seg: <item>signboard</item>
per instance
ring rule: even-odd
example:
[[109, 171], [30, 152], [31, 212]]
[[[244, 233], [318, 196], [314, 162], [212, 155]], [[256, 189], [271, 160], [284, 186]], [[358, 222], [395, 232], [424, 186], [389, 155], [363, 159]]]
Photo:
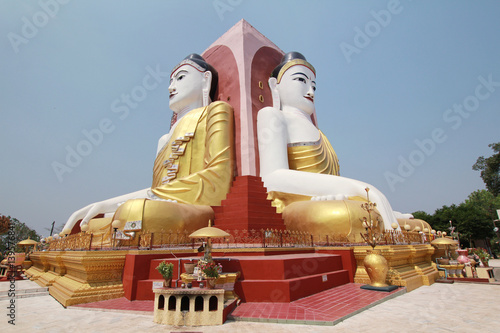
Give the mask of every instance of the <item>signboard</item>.
[[127, 222], [124, 228], [125, 231], [138, 231], [142, 230], [142, 221], [140, 220], [136, 220], [138, 221], [131, 221]]
[[159, 289], [163, 288], [163, 282], [161, 281], [153, 281], [152, 289]]

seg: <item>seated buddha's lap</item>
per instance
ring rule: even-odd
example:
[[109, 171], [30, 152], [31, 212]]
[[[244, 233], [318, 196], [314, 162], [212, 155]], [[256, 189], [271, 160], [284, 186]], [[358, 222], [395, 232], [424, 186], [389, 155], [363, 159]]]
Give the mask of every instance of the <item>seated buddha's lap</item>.
[[[298, 231], [303, 231], [320, 237], [323, 242], [328, 234], [330, 240], [334, 237], [346, 237], [352, 242], [363, 242], [360, 233], [366, 233], [362, 225], [363, 217], [368, 218], [368, 213], [361, 206], [362, 202], [355, 200], [329, 200], [325, 201], [300, 201], [294, 202], [286, 206], [283, 211], [283, 218], [288, 229]], [[371, 213], [374, 224], [381, 217], [377, 210]], [[379, 223], [380, 227], [375, 228], [379, 232], [383, 232], [383, 223]]]
[[119, 220], [120, 222], [118, 229], [123, 231], [127, 222], [138, 221], [142, 221], [142, 228], [136, 231], [141, 231], [150, 233], [167, 232], [171, 231], [177, 233], [178, 231], [191, 233], [196, 230], [207, 226], [208, 220], [214, 220], [214, 212], [210, 206], [194, 205], [190, 205], [173, 202], [160, 201], [144, 199], [133, 199], [126, 202], [119, 207], [112, 218], [92, 219], [89, 223], [89, 232], [91, 232], [97, 237], [102, 237], [109, 240], [112, 235], [111, 221]]

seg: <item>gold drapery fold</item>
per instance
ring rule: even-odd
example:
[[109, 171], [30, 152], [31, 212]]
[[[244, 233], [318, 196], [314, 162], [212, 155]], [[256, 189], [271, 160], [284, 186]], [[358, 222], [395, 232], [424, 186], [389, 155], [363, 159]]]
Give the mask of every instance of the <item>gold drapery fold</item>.
[[229, 104], [222, 102], [215, 102], [206, 107], [193, 110], [180, 119], [169, 141], [158, 155], [154, 165], [152, 190], [154, 194], [163, 199], [178, 200], [176, 202], [200, 205], [219, 205], [229, 191], [234, 174], [234, 138], [233, 109]]
[[324, 134], [320, 130], [320, 139], [316, 142], [309, 145], [293, 145], [288, 147], [288, 156], [289, 168], [293, 170], [334, 175], [339, 175], [339, 162], [336, 154], [333, 148]]

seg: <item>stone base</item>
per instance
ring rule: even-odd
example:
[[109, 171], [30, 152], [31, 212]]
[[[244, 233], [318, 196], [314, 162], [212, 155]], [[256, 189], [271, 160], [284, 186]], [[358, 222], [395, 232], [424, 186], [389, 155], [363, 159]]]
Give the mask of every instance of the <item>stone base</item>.
[[27, 270], [25, 271], [25, 275], [31, 280], [36, 282], [39, 278], [39, 277], [45, 272], [37, 267], [33, 266]]
[[422, 263], [415, 265], [415, 269], [417, 273], [421, 276], [423, 285], [429, 286], [433, 284], [435, 280], [439, 278], [439, 273], [436, 268], [434, 264], [432, 262], [429, 266], [429, 263], [425, 262], [426, 263]]
[[58, 280], [61, 276], [54, 272], [50, 271], [46, 272], [45, 272], [39, 276], [39, 277], [36, 281], [39, 285], [43, 287], [47, 287], [52, 286], [54, 282]]
[[25, 273], [40, 286], [49, 287], [49, 293], [65, 307], [72, 305], [122, 297], [124, 296], [122, 278], [125, 256], [128, 251], [51, 251], [42, 253], [36, 253], [31, 257], [35, 264]]
[[378, 287], [372, 286], [367, 284], [360, 287], [361, 289], [377, 291], [390, 292], [398, 288], [400, 287], [398, 286], [391, 285], [383, 287]]
[[[433, 265], [431, 259], [434, 249], [430, 244], [417, 244], [415, 245], [392, 245], [378, 246], [375, 248], [381, 250], [382, 254], [388, 262], [389, 270], [386, 283], [392, 285], [406, 287], [408, 292], [418, 288], [423, 285], [431, 285], [439, 277], [439, 273]], [[370, 279], [364, 267], [363, 262], [367, 250], [372, 249], [368, 246], [356, 246], [354, 249], [354, 255], [357, 263], [357, 267], [354, 280], [355, 283], [370, 284]]]
[[[215, 288], [225, 289], [224, 300], [228, 300], [235, 299], [239, 298], [234, 291], [234, 286], [236, 281], [237, 281], [241, 274], [242, 273], [238, 272], [234, 273], [221, 273], [217, 279]], [[182, 273], [180, 277], [181, 277], [183, 283], [192, 283], [196, 288], [199, 284], [199, 281], [197, 281], [197, 277], [192, 274]], [[207, 283], [206, 279], [200, 282]]]
[[64, 276], [57, 280], [53, 285], [49, 287], [49, 293], [65, 307], [77, 304], [87, 303], [123, 297], [124, 295], [122, 281], [94, 283], [90, 284], [83, 281], [79, 281], [69, 276]]
[[223, 324], [224, 298], [224, 289], [206, 289], [194, 288], [190, 289], [172, 288], [164, 288], [162, 289], [154, 289], [155, 296], [154, 309], [154, 322], [161, 324], [181, 326], [200, 326], [219, 325]]
[[[128, 288], [137, 288], [133, 283], [127, 282], [136, 274], [133, 270], [126, 271], [124, 280], [123, 277], [126, 254], [135, 255], [146, 253], [157, 258], [162, 258], [162, 254], [169, 255], [172, 250], [162, 250], [145, 251], [131, 250], [125, 251], [118, 250], [114, 251], [57, 251], [37, 252], [30, 255], [34, 265], [25, 272], [29, 277], [41, 286], [49, 287], [50, 294], [65, 306], [97, 301], [125, 296], [123, 281], [129, 283]], [[438, 274], [430, 259], [434, 249], [429, 245], [414, 245], [378, 246], [382, 254], [388, 260], [389, 270], [387, 284], [404, 287], [409, 291], [413, 290], [423, 285], [430, 285], [438, 278]], [[359, 246], [342, 250], [349, 254], [339, 262], [344, 270], [351, 270], [354, 277], [351, 281], [346, 271], [345, 283], [350, 282], [369, 284], [370, 280], [363, 266], [363, 261], [369, 246]], [[233, 251], [244, 254], [248, 260], [248, 252], [262, 253], [264, 259], [273, 258], [267, 255], [276, 252], [286, 254], [302, 254], [319, 252], [331, 253], [326, 248], [276, 249], [272, 248], [254, 249], [238, 249]], [[232, 272], [242, 271], [239, 267], [229, 267], [237, 262], [225, 264], [225, 268]], [[156, 271], [149, 266], [150, 258], [142, 269], [147, 269], [144, 279], [148, 278], [150, 270]], [[262, 268], [257, 261], [256, 267], [249, 270], [258, 273]], [[235, 275], [223, 283], [233, 283], [238, 279]], [[236, 297], [232, 291], [226, 290], [226, 298]], [[306, 285], [315, 291], [316, 283], [311, 282]], [[191, 252], [194, 250], [173, 250], [181, 253]], [[258, 286], [256, 292], [264, 293], [262, 287]], [[237, 294], [243, 297], [244, 293], [236, 289]], [[320, 279], [325, 272], [317, 272]], [[305, 289], [300, 287], [298, 292], [302, 293]], [[231, 250], [223, 249], [224, 254]], [[327, 281], [334, 281], [333, 277]]]

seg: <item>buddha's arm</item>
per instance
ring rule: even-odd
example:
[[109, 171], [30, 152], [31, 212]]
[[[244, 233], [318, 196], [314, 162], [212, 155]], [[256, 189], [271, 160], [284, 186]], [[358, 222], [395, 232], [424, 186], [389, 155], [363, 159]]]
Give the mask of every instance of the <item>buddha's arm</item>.
[[369, 195], [370, 201], [375, 202], [380, 213], [383, 219], [386, 230], [391, 230], [391, 224], [397, 222], [391, 206], [385, 195], [373, 186], [364, 182], [344, 177], [291, 170], [280, 169], [274, 171], [270, 174], [262, 177], [265, 185], [269, 191], [276, 191], [288, 193], [292, 193], [318, 197], [322, 200], [330, 200], [353, 196], [366, 197], [366, 188], [370, 188]]
[[124, 202], [131, 199], [146, 198], [148, 197], [148, 192], [151, 188], [147, 188], [142, 190], [119, 196], [105, 200], [91, 204], [74, 212], [69, 218], [65, 224], [64, 229], [72, 229], [78, 220], [82, 219], [81, 225], [88, 223], [88, 221], [97, 215], [102, 214], [115, 212], [119, 205]]
[[337, 195], [352, 188], [347, 185], [351, 182], [359, 185], [361, 182], [346, 178], [342, 181], [336, 181], [341, 177], [323, 174], [292, 170], [289, 169], [288, 159], [287, 140], [288, 136], [286, 122], [281, 111], [270, 106], [259, 111], [257, 120], [260, 164], [260, 174], [268, 191], [276, 191], [313, 196], [322, 196]]
[[391, 223], [396, 222], [392, 209], [388, 201], [382, 193], [372, 186], [363, 182], [339, 176], [299, 171], [289, 169], [287, 147], [287, 131], [284, 119], [279, 110], [272, 108], [263, 108], [258, 115], [258, 135], [261, 177], [268, 191], [274, 191], [319, 197], [328, 200], [346, 196], [366, 196], [365, 188], [370, 187], [370, 200], [376, 202], [384, 221], [390, 221], [385, 225], [390, 227]]
[[[214, 102], [209, 106], [206, 123], [206, 133], [204, 145], [204, 151], [198, 152], [193, 151], [192, 158], [203, 158], [203, 168], [185, 177], [179, 178], [155, 188], [151, 190], [159, 197], [165, 199], [175, 200], [181, 203], [185, 203], [201, 205], [219, 205], [226, 195], [229, 190], [233, 177], [234, 159], [234, 149], [233, 110], [229, 104], [221, 102]], [[196, 132], [193, 140], [199, 140], [201, 133]]]
[[287, 147], [287, 140], [288, 136], [287, 131], [286, 122], [281, 111], [272, 107], [267, 107], [260, 110], [257, 117], [257, 129], [259, 153], [260, 165], [260, 174], [262, 179], [276, 170], [289, 170]]

